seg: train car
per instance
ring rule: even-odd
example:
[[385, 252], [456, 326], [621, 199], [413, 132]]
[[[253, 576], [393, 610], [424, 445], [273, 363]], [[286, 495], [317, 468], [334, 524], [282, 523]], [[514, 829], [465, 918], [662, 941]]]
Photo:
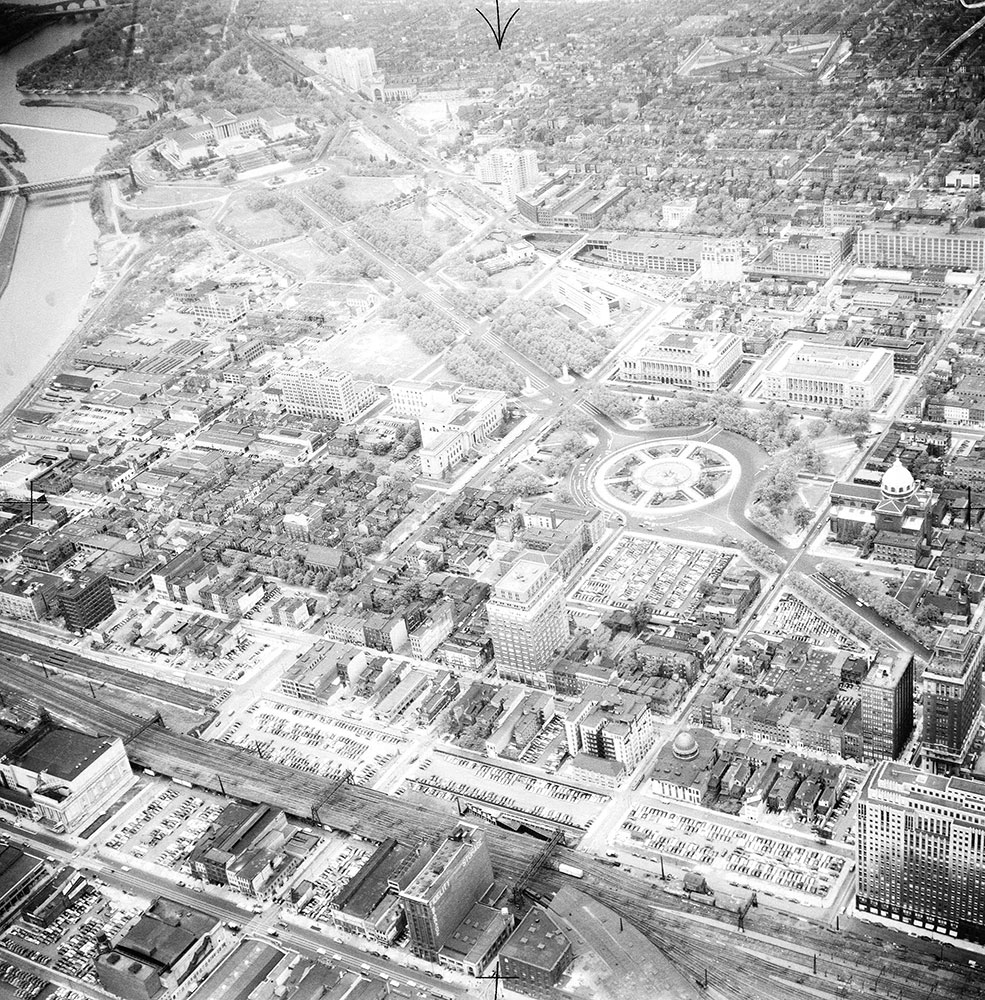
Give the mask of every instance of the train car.
[[584, 877], [584, 873], [583, 869], [568, 865], [564, 863], [557, 863], [557, 869], [559, 873], [567, 875], [571, 877], [580, 879]]

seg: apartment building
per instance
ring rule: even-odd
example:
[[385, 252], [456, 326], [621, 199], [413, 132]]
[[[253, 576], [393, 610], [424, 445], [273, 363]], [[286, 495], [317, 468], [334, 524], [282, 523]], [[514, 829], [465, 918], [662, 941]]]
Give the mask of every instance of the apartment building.
[[880, 651], [862, 681], [860, 694], [861, 710], [861, 734], [863, 759], [870, 762], [885, 759], [897, 759], [912, 732], [914, 715], [913, 654], [900, 651], [895, 653]]
[[[564, 720], [565, 735], [572, 769], [586, 780], [613, 786], [617, 784], [637, 766], [653, 743], [652, 715], [644, 699], [620, 691], [615, 687], [592, 687], [584, 693], [580, 702], [569, 710]], [[599, 766], [600, 760], [611, 766]]]

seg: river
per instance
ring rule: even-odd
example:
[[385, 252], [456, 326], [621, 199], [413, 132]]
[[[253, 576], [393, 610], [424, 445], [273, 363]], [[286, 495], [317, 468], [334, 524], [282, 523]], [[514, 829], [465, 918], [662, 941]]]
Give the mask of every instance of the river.
[[[98, 233], [86, 199], [66, 202], [31, 201], [27, 210], [9, 284], [0, 301], [0, 410], [12, 401], [72, 333], [92, 283], [95, 270], [89, 261]], [[15, 83], [18, 69], [54, 51], [80, 35], [86, 24], [60, 21], [20, 44], [0, 58], [0, 122], [25, 151], [27, 162], [17, 165], [31, 181], [71, 176], [93, 169], [110, 144], [108, 134], [115, 125], [111, 117], [80, 108], [22, 107]], [[94, 136], [67, 134], [38, 128], [101, 133]]]

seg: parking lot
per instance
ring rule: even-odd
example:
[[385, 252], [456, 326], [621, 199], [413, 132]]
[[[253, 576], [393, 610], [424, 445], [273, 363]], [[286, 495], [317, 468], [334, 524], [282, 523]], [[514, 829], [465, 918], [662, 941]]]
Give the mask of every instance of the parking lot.
[[337, 718], [325, 712], [295, 707], [264, 699], [254, 703], [219, 732], [213, 739], [241, 747], [268, 759], [309, 772], [336, 778], [349, 770], [354, 784], [369, 784], [400, 752], [406, 741], [403, 737], [350, 720]]
[[759, 630], [771, 636], [801, 639], [816, 643], [827, 644], [841, 648], [859, 651], [862, 646], [822, 615], [810, 608], [797, 596], [787, 591], [783, 591], [778, 599], [763, 617]]
[[543, 778], [531, 776], [490, 762], [473, 760], [438, 751], [433, 758], [421, 762], [416, 773], [408, 777], [409, 787], [440, 798], [452, 799], [461, 797], [584, 830], [608, 801], [606, 796]]
[[[88, 882], [71, 905], [59, 915], [49, 927], [40, 927], [19, 919], [4, 932], [2, 944], [8, 950], [54, 970], [88, 983], [97, 982], [91, 965], [98, 949], [98, 938], [101, 933], [113, 936], [138, 913], [145, 908], [136, 900], [126, 896], [122, 902], [102, 894], [98, 883]], [[31, 997], [33, 993], [27, 992], [22, 996]], [[30, 990], [30, 984], [25, 984], [24, 988]]]
[[702, 598], [702, 588], [707, 583], [714, 583], [730, 563], [737, 558], [734, 553], [624, 533], [599, 559], [577, 583], [569, 598], [573, 602], [593, 608], [610, 608], [626, 610], [644, 600], [656, 616], [679, 617], [697, 608]]
[[316, 920], [329, 920], [329, 905], [342, 887], [359, 872], [371, 853], [369, 849], [351, 840], [339, 838], [329, 848], [320, 855], [316, 864], [305, 872], [303, 878], [312, 882], [314, 894], [296, 911], [302, 916]]
[[741, 876], [740, 882], [756, 889], [756, 882], [785, 888], [809, 897], [825, 897], [835, 885], [844, 868], [845, 858], [831, 853], [720, 824], [677, 815], [655, 807], [641, 806], [632, 809], [622, 823], [617, 838], [624, 845], [642, 844], [660, 854], [688, 860], [721, 872]]
[[115, 828], [105, 841], [105, 846], [172, 870], [180, 870], [195, 844], [228, 803], [217, 796], [210, 796], [204, 792], [194, 794], [177, 786], [169, 785], [161, 789], [152, 800], [128, 820]]

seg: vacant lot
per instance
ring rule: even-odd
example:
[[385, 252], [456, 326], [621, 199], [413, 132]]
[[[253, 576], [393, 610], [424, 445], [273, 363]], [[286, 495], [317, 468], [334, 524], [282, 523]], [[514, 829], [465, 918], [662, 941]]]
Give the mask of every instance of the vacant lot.
[[408, 336], [401, 332], [390, 322], [372, 318], [364, 325], [333, 339], [331, 343], [331, 360], [340, 367], [351, 372], [357, 377], [381, 383], [408, 377], [427, 361], [428, 357], [414, 345]]
[[344, 180], [344, 185], [338, 192], [355, 208], [362, 209], [384, 203], [412, 188], [415, 182], [413, 176], [381, 177], [347, 176]]
[[297, 230], [284, 219], [276, 209], [270, 208], [255, 212], [242, 205], [237, 205], [223, 218], [224, 225], [230, 229], [233, 235], [249, 245], [255, 246], [289, 239], [298, 235]]

